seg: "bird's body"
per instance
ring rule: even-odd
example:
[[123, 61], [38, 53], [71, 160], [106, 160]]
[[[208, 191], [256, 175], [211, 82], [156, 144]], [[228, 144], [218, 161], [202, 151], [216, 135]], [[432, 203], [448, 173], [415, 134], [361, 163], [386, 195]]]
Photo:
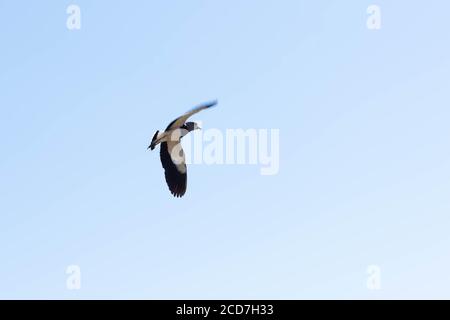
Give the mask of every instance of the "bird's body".
[[165, 171], [165, 178], [168, 186], [172, 194], [176, 197], [181, 197], [185, 194], [187, 185], [187, 168], [186, 166], [184, 152], [181, 146], [180, 139], [193, 130], [200, 129], [195, 122], [185, 122], [189, 117], [205, 109], [212, 107], [218, 103], [214, 101], [195, 108], [174, 120], [169, 124], [165, 131], [161, 133], [158, 130], [153, 136], [152, 141], [149, 147], [152, 151], [160, 143], [160, 157], [162, 165]]

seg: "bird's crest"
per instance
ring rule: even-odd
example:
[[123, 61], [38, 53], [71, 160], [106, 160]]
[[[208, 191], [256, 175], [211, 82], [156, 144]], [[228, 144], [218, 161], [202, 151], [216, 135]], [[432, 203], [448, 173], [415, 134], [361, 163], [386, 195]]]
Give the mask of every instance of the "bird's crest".
[[149, 147], [152, 150], [154, 150], [155, 146], [155, 142], [158, 136], [159, 132], [159, 130], [157, 131], [156, 132], [153, 137], [151, 143]]

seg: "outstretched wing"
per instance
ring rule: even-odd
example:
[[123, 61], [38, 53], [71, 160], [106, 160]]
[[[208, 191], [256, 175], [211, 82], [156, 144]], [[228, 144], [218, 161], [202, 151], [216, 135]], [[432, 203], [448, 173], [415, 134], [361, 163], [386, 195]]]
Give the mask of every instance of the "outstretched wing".
[[181, 197], [185, 194], [187, 186], [187, 168], [185, 162], [184, 152], [179, 141], [162, 142], [160, 148], [160, 156], [162, 165], [165, 171], [165, 178], [170, 191], [176, 197]]
[[197, 113], [203, 110], [207, 109], [216, 105], [218, 101], [213, 101], [198, 106], [187, 112], [183, 115], [176, 119], [171, 122], [166, 129], [166, 131], [167, 131], [181, 127], [187, 120], [188, 118]]

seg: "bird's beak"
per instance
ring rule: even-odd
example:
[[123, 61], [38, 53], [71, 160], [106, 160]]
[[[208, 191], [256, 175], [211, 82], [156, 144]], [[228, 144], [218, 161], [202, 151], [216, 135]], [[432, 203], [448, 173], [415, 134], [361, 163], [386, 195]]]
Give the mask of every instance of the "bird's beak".
[[196, 127], [200, 130], [202, 130], [202, 128], [200, 127]]

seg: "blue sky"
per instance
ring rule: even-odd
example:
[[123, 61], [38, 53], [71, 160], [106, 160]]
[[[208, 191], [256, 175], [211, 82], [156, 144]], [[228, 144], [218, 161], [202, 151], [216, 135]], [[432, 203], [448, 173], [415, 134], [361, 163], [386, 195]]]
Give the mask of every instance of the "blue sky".
[[[444, 1], [349, 1], [342, 3], [327, 1], [122, 1], [10, 1], [0, 0], [0, 146], [0, 298], [179, 298], [183, 299], [212, 298], [449, 298], [450, 127], [449, 92], [450, 53], [448, 15], [450, 4]], [[154, 132], [194, 105], [217, 98], [220, 106], [194, 117], [206, 128], [280, 129], [280, 172], [273, 176], [261, 176], [258, 166], [193, 165], [188, 168], [188, 192], [183, 199], [174, 199], [167, 190], [158, 153], [145, 150]], [[66, 8], [73, 3], [81, 8], [81, 30], [66, 29]], [[81, 267], [81, 290], [66, 289], [66, 269], [70, 264]], [[366, 8], [373, 3], [381, 6], [381, 30], [368, 30]], [[367, 290], [367, 266], [378, 265], [381, 271], [381, 290]]]

